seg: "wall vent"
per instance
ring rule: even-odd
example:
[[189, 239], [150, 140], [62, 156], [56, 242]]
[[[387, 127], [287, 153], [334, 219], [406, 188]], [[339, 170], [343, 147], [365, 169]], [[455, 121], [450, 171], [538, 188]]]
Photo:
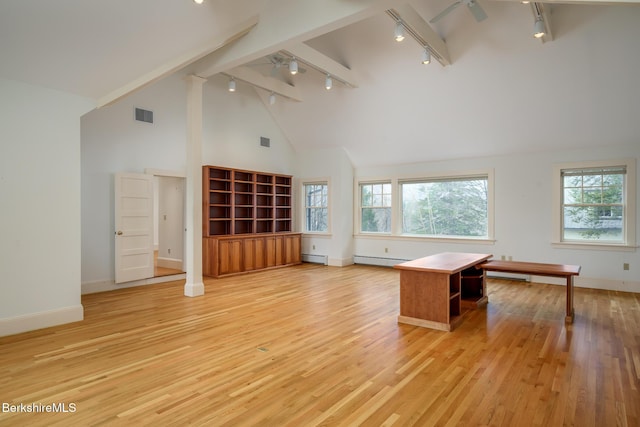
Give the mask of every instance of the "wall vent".
[[140, 108], [135, 108], [135, 120], [138, 121], [149, 123], [153, 123], [153, 112], [149, 110], [145, 110]]
[[270, 139], [265, 137], [260, 137], [260, 146], [265, 147], [270, 147]]

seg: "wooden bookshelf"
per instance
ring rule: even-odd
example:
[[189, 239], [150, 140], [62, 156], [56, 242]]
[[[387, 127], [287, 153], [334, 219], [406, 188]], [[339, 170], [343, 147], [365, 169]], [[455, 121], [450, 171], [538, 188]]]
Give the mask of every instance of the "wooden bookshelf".
[[[292, 176], [212, 166], [203, 166], [203, 271], [205, 275], [216, 277], [267, 268], [296, 264], [301, 262], [301, 233], [293, 233], [292, 220]], [[274, 237], [286, 234], [288, 236]]]

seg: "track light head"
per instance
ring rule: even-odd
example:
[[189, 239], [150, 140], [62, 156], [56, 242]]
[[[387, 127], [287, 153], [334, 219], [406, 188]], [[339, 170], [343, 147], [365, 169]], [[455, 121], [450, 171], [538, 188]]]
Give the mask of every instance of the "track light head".
[[405, 37], [405, 31], [403, 23], [400, 21], [398, 21], [395, 28], [395, 33], [394, 33], [396, 42], [400, 42], [403, 41]]
[[228, 85], [228, 91], [231, 92], [235, 92], [236, 90], [236, 83], [233, 77], [229, 80]]
[[540, 17], [538, 17], [535, 22], [534, 27], [534, 32], [533, 34], [535, 38], [540, 38], [544, 36], [545, 34], [545, 25], [544, 20]]
[[422, 58], [422, 64], [427, 65], [431, 62], [431, 54], [428, 48], [426, 46], [423, 51]]
[[290, 61], [289, 66], [289, 70], [291, 75], [296, 75], [298, 72], [298, 63], [295, 57]]
[[269, 97], [269, 103], [270, 105], [274, 105], [276, 101], [276, 98], [274, 92], [272, 92]]
[[325, 80], [325, 88], [326, 90], [330, 90], [332, 87], [332, 79], [330, 75], [328, 73]]

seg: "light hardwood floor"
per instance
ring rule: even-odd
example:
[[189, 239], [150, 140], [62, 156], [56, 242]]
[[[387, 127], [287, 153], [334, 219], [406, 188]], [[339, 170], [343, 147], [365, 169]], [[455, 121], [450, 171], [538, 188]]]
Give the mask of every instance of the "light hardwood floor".
[[489, 307], [469, 312], [461, 325], [451, 333], [397, 324], [399, 275], [394, 269], [358, 266], [339, 268], [305, 264], [296, 267], [207, 281], [205, 297], [184, 298], [182, 281], [83, 296], [85, 321], [0, 339], [0, 404], [75, 404], [75, 413], [0, 413], [0, 425], [20, 426], [123, 425], [294, 426], [338, 425], [354, 426], [511, 425], [640, 426], [640, 294], [575, 289], [576, 323], [564, 325], [564, 287], [509, 281], [489, 281]]

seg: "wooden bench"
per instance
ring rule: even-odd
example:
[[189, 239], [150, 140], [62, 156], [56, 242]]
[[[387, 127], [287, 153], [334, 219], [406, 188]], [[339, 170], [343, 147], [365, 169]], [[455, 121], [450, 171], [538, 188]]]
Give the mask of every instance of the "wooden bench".
[[576, 265], [552, 264], [512, 261], [490, 260], [476, 266], [485, 271], [493, 271], [555, 277], [562, 277], [566, 279], [566, 313], [565, 322], [572, 323], [574, 318], [573, 298], [574, 280], [574, 276], [578, 276], [582, 266]]

